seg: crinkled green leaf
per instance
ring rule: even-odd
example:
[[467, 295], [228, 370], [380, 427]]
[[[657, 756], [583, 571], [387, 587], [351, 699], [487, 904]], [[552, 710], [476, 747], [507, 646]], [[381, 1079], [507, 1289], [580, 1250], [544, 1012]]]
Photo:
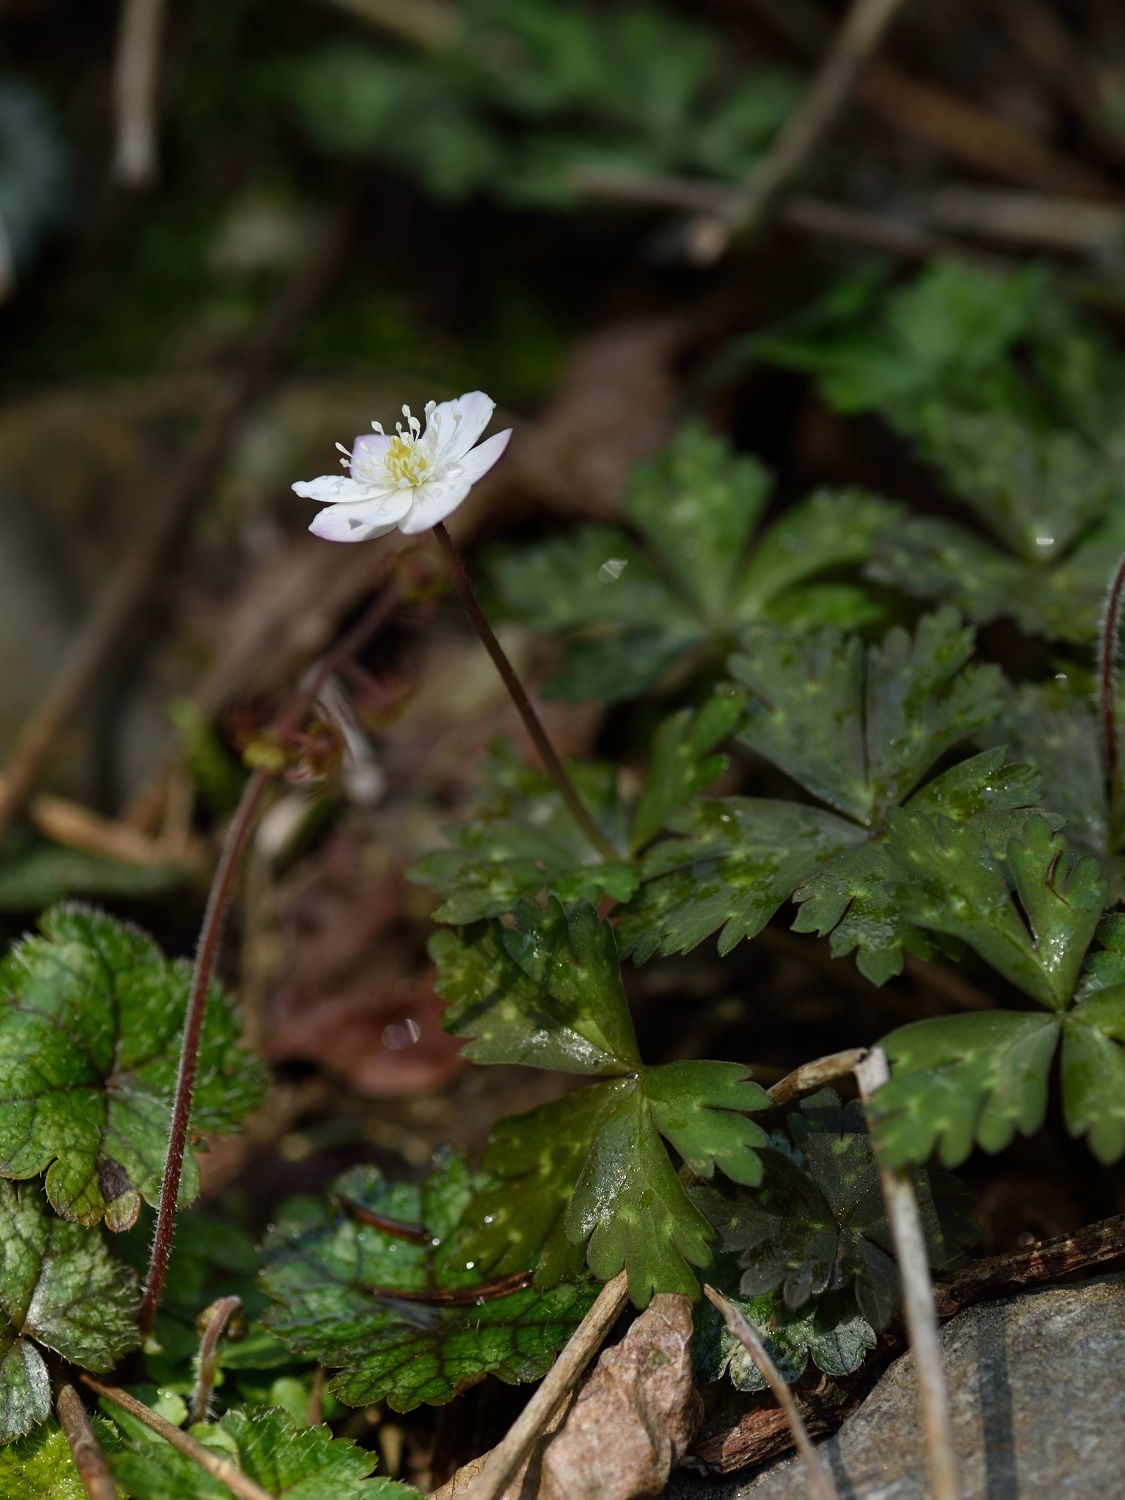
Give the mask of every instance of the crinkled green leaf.
[[57, 1422], [52, 1418], [18, 1440], [0, 1448], [0, 1493], [8, 1500], [87, 1500], [86, 1492], [73, 1462], [68, 1442]]
[[[1118, 982], [1081, 1001], [1065, 1016], [1061, 1068], [1063, 1107], [1068, 1127], [1074, 1136], [1087, 1135], [1092, 1152], [1105, 1164], [1117, 1161], [1125, 1151], [1125, 982]], [[1115, 917], [1116, 924], [1125, 924], [1125, 918]], [[1120, 925], [1115, 936], [1120, 937]]]
[[1064, 1007], [1073, 995], [1082, 962], [1101, 916], [1107, 890], [1098, 863], [1088, 855], [1076, 860], [1063, 837], [1041, 816], [1029, 816], [1019, 837], [1011, 839], [1002, 860], [977, 828], [942, 817], [932, 819], [918, 813], [892, 811], [890, 852], [908, 879], [897, 890], [905, 914], [913, 922], [962, 940], [1033, 998], [1054, 1010]]
[[[376, 1463], [374, 1455], [347, 1438], [334, 1438], [327, 1425], [305, 1426], [279, 1407], [261, 1407], [227, 1412], [216, 1424], [198, 1424], [189, 1430], [200, 1441], [224, 1458], [233, 1459], [243, 1474], [281, 1500], [406, 1500], [421, 1493], [411, 1486], [371, 1475]], [[115, 1421], [126, 1435], [126, 1440], [114, 1445], [108, 1457], [113, 1475], [134, 1500], [229, 1500], [229, 1489], [140, 1423], [112, 1408]]]
[[8, 1442], [47, 1418], [50, 1408], [50, 1384], [39, 1345], [95, 1372], [105, 1371], [138, 1342], [136, 1321], [139, 1304], [134, 1274], [110, 1255], [99, 1232], [88, 1231], [51, 1213], [39, 1183], [0, 1182], [0, 1442]]
[[450, 1003], [442, 1020], [455, 1035], [473, 1037], [464, 1054], [477, 1062], [512, 1062], [585, 1074], [626, 1074], [642, 1066], [621, 978], [613, 926], [599, 921], [595, 908], [581, 901], [568, 910], [553, 896], [543, 908], [531, 900], [520, 902], [511, 928], [494, 921], [459, 934], [439, 931], [431, 941], [431, 953], [439, 967], [435, 987]]
[[643, 858], [641, 889], [621, 914], [617, 931], [622, 949], [640, 963], [657, 953], [686, 952], [718, 929], [720, 954], [725, 954], [740, 940], [757, 935], [786, 898], [831, 857], [865, 839], [864, 830], [832, 813], [792, 802], [732, 797], [701, 802], [671, 820], [682, 836], [656, 843]]
[[642, 539], [639, 543], [623, 530], [590, 526], [530, 547], [495, 549], [488, 567], [505, 609], [538, 630], [567, 634], [569, 643], [552, 690], [567, 698], [631, 696], [650, 687], [676, 662], [716, 660], [734, 645], [739, 628], [755, 619], [789, 619], [806, 630], [828, 622], [851, 626], [872, 618], [873, 604], [862, 588], [819, 576], [863, 562], [875, 538], [899, 513], [891, 503], [858, 491], [818, 492], [765, 531], [754, 550], [750, 540], [764, 507], [770, 480], [754, 459], [734, 455], [722, 439], [690, 425], [652, 463], [637, 470], [624, 505], [625, 516]]
[[[799, 1312], [787, 1306], [777, 1292], [751, 1298], [728, 1297], [759, 1333], [776, 1368], [789, 1384], [804, 1375], [810, 1356], [816, 1368], [832, 1378], [854, 1373], [877, 1342], [875, 1332], [848, 1293], [828, 1296]], [[693, 1360], [697, 1381], [712, 1383], [728, 1375], [735, 1389], [748, 1393], [766, 1390], [766, 1383], [752, 1359], [735, 1336], [728, 1331], [718, 1311], [707, 1301], [695, 1313]]]
[[1041, 1125], [1046, 1111], [1048, 1074], [1061, 1027], [1058, 1016], [990, 1011], [916, 1022], [891, 1033], [882, 1043], [892, 1064], [892, 1079], [876, 1093], [871, 1106], [876, 1132], [889, 1165], [925, 1161], [935, 1148], [946, 1167], [954, 1167], [967, 1158], [975, 1144], [992, 1153], [1004, 1149], [1018, 1132], [1031, 1136]]
[[999, 709], [999, 675], [994, 668], [968, 666], [974, 640], [952, 609], [921, 619], [913, 638], [897, 626], [865, 654], [860, 641], [829, 629], [809, 638], [758, 627], [745, 634], [742, 652], [731, 659], [730, 670], [753, 694], [739, 738], [825, 802], [861, 824], [870, 825], [887, 807], [901, 803], [944, 752], [991, 720]]
[[[484, 772], [490, 787], [485, 805], [473, 819], [446, 831], [453, 847], [426, 854], [410, 871], [411, 878], [425, 884], [446, 897], [435, 913], [436, 920], [460, 924], [508, 912], [520, 898], [549, 889], [568, 903], [582, 898], [596, 902], [604, 893], [625, 901], [636, 888], [638, 876], [629, 864], [604, 862], [578, 827], [548, 776], [519, 762], [510, 747], [496, 743]], [[625, 845], [624, 817], [616, 791], [612, 767], [571, 764], [570, 771], [582, 800], [612, 842]]]
[[[880, 1182], [862, 1108], [857, 1104], [844, 1105], [830, 1088], [803, 1101], [786, 1119], [793, 1146], [765, 1150], [763, 1181], [755, 1193], [700, 1191], [695, 1199], [717, 1229], [724, 1252], [741, 1252], [741, 1294], [757, 1298], [780, 1287], [786, 1307], [799, 1307], [812, 1298], [853, 1284], [860, 1311], [876, 1330], [887, 1326], [898, 1305], [899, 1290]], [[935, 1169], [914, 1171], [914, 1183], [931, 1265], [943, 1267], [979, 1236], [965, 1210], [966, 1195], [957, 1180]]]
[[732, 733], [742, 714], [743, 704], [741, 696], [731, 690], [713, 694], [698, 711], [684, 709], [663, 722], [656, 732], [646, 781], [634, 814], [629, 847], [635, 852], [647, 844], [667, 825], [670, 817], [713, 782], [727, 766], [726, 757], [711, 753]]
[[[132, 926], [86, 907], [62, 906], [43, 914], [40, 936], [25, 939], [0, 964], [0, 1174], [24, 1179], [46, 1171], [46, 1193], [56, 1211], [83, 1224], [94, 1224], [103, 1216], [111, 1229], [127, 1229], [137, 1218], [142, 1197], [155, 1205], [160, 1191], [191, 969], [186, 961], [169, 962], [150, 938]], [[240, 1025], [233, 1007], [217, 984], [210, 987], [191, 1121], [195, 1131], [232, 1132], [266, 1094], [266, 1073], [258, 1059], [238, 1047]], [[179, 1201], [188, 1203], [198, 1191], [198, 1167], [190, 1152], [185, 1159]]]
[[275, 1303], [263, 1321], [301, 1353], [337, 1370], [329, 1388], [349, 1406], [384, 1400], [395, 1410], [407, 1411], [422, 1403], [441, 1404], [490, 1373], [509, 1383], [539, 1379], [593, 1301], [596, 1287], [568, 1284], [542, 1290], [530, 1287], [463, 1306], [433, 1307], [370, 1292], [367, 1287], [418, 1291], [461, 1290], [482, 1284], [481, 1268], [471, 1263], [450, 1264], [445, 1252], [474, 1194], [488, 1183], [471, 1175], [458, 1157], [449, 1154], [422, 1187], [387, 1184], [375, 1168], [356, 1169], [337, 1184], [341, 1198], [398, 1221], [424, 1226], [430, 1236], [424, 1244], [391, 1235], [344, 1213], [309, 1212], [280, 1222], [269, 1234], [264, 1250], [263, 1286]]

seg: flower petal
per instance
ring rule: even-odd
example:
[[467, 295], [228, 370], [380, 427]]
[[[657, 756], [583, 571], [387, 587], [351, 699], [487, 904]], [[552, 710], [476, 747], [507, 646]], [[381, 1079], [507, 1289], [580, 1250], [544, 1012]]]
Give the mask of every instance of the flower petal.
[[337, 505], [318, 513], [309, 527], [310, 532], [324, 539], [337, 542], [356, 542], [383, 535], [393, 530], [410, 509], [412, 492], [408, 490], [397, 490], [388, 494], [349, 504]]
[[299, 481], [292, 484], [291, 489], [300, 497], [324, 503], [356, 502], [364, 500], [369, 494], [370, 486], [356, 481], [341, 474], [321, 476], [308, 482]]
[[409, 515], [399, 523], [399, 528], [404, 534], [412, 535], [424, 532], [443, 520], [457, 508], [467, 496], [472, 486], [472, 480], [459, 476], [435, 480], [419, 487], [412, 492], [414, 499]]
[[505, 450], [511, 437], [512, 429], [508, 429], [487, 439], [458, 460], [459, 478], [468, 480], [470, 484], [475, 483], [494, 466]]
[[443, 465], [458, 460], [472, 447], [486, 427], [495, 408], [495, 403], [482, 391], [467, 392], [455, 400], [438, 404], [427, 418], [426, 437], [429, 441], [432, 462]]
[[376, 471], [381, 475], [385, 472], [383, 466], [386, 454], [392, 440], [390, 436], [371, 433], [358, 434], [353, 445], [351, 471], [352, 476], [362, 481]]

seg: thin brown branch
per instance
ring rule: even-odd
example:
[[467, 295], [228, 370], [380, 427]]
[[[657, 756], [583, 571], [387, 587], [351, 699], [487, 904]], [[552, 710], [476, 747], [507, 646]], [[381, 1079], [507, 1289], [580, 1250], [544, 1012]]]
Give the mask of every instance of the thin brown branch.
[[775, 1107], [782, 1108], [800, 1095], [815, 1091], [838, 1078], [852, 1075], [866, 1056], [866, 1049], [856, 1048], [829, 1055], [802, 1065], [771, 1086], [768, 1092]]
[[[903, 1291], [904, 1313], [915, 1363], [929, 1473], [934, 1500], [959, 1500], [961, 1493], [953, 1445], [950, 1412], [924, 1234], [911, 1181], [905, 1172], [885, 1167], [879, 1161], [876, 1140], [876, 1158]], [[886, 1054], [878, 1047], [871, 1049], [854, 1071], [864, 1104], [868, 1105], [874, 1093], [890, 1079]]]
[[687, 243], [690, 256], [700, 263], [712, 262], [724, 252], [731, 239], [759, 224], [787, 184], [801, 171], [840, 116], [855, 90], [861, 75], [902, 6], [904, 0], [855, 0], [802, 102], [741, 192], [736, 193], [720, 215], [703, 215], [688, 228]]
[[82, 1381], [98, 1394], [144, 1424], [221, 1483], [241, 1500], [273, 1500], [269, 1493], [246, 1475], [230, 1460], [221, 1456], [155, 1412], [124, 1390], [104, 1385], [89, 1375], [82, 1375]]
[[807, 1494], [811, 1500], [838, 1500], [838, 1490], [832, 1477], [822, 1466], [804, 1423], [792, 1392], [775, 1365], [758, 1333], [735, 1305], [709, 1285], [704, 1285], [704, 1293], [721, 1314], [729, 1331], [747, 1351], [785, 1415], [798, 1451], [805, 1466], [808, 1481]]
[[23, 810], [67, 725], [84, 704], [137, 615], [150, 603], [190, 519], [208, 493], [247, 410], [266, 387], [290, 339], [328, 283], [345, 239], [345, 216], [339, 215], [322, 237], [313, 254], [298, 271], [253, 340], [242, 374], [173, 478], [151, 525], [144, 531], [105, 590], [81, 633], [77, 636], [17, 740], [0, 800], [0, 839]]
[[474, 595], [464, 564], [444, 524], [440, 521], [433, 529], [446, 560], [451, 580], [463, 606], [496, 668], [523, 722], [546, 772], [554, 783], [576, 823], [595, 850], [608, 862], [618, 861], [622, 857], [595, 822], [574, 786], [519, 678]]
[[461, 37], [463, 29], [462, 19], [455, 6], [435, 0], [321, 0], [367, 24], [371, 25], [423, 50], [438, 53], [446, 51], [453, 47]]
[[463, 1500], [497, 1500], [524, 1459], [544, 1432], [553, 1415], [579, 1380], [590, 1361], [597, 1352], [628, 1300], [627, 1273], [621, 1272], [606, 1284], [535, 1394], [510, 1430], [489, 1456], [483, 1468], [464, 1493]]
[[147, 185], [157, 176], [156, 111], [160, 42], [165, 0], [123, 0], [114, 73], [114, 99], [116, 114], [116, 144], [113, 170], [118, 181], [133, 187]]
[[88, 1500], [117, 1500], [117, 1491], [109, 1472], [107, 1463], [82, 1400], [72, 1385], [63, 1383], [56, 1398], [56, 1409], [60, 1424], [69, 1445], [74, 1464]]
[[973, 1262], [934, 1288], [934, 1304], [938, 1317], [948, 1319], [965, 1307], [984, 1301], [1014, 1294], [1125, 1256], [1125, 1214], [1099, 1222], [1074, 1233], [1022, 1250]]

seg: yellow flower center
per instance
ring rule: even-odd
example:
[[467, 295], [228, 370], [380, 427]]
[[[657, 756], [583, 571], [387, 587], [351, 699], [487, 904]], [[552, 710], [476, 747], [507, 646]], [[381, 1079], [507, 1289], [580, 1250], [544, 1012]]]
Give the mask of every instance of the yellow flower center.
[[398, 487], [414, 487], [423, 483], [427, 477], [430, 466], [428, 459], [420, 452], [414, 439], [409, 435], [400, 435], [391, 440], [385, 456], [384, 463], [387, 474]]

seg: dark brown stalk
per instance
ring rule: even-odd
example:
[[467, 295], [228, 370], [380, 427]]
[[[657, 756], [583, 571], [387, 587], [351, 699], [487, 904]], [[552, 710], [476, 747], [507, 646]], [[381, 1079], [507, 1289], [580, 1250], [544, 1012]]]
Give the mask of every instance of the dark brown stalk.
[[947, 1280], [934, 1286], [934, 1302], [937, 1315], [944, 1319], [973, 1304], [1031, 1289], [1072, 1273], [1125, 1256], [1125, 1214], [1084, 1227], [1072, 1235], [1062, 1237], [1022, 1250], [973, 1262]]
[[1125, 591], [1125, 553], [1118, 563], [1108, 590], [1099, 641], [1099, 688], [1100, 714], [1111, 815], [1116, 808], [1119, 769], [1119, 751], [1117, 717], [1117, 659], [1123, 595]]
[[[207, 1311], [211, 1313], [201, 1336], [196, 1362], [196, 1378], [190, 1409], [190, 1424], [206, 1421], [219, 1361], [219, 1343], [232, 1320], [242, 1313], [242, 1300], [237, 1295], [219, 1298]], [[241, 1328], [245, 1332], [245, 1322], [241, 1321]]]
[[233, 1461], [220, 1455], [165, 1419], [124, 1390], [104, 1385], [89, 1375], [82, 1375], [82, 1381], [99, 1395], [122, 1409], [165, 1439], [174, 1448], [192, 1460], [242, 1500], [275, 1500], [268, 1492], [242, 1472]]
[[60, 1387], [56, 1400], [56, 1409], [60, 1424], [69, 1445], [74, 1464], [88, 1500], [117, 1500], [117, 1491], [109, 1472], [107, 1463], [82, 1400], [72, 1385], [65, 1384]]
[[615, 862], [621, 860], [621, 855], [594, 821], [578, 794], [520, 680], [494, 633], [475, 596], [464, 564], [444, 524], [439, 522], [433, 529], [447, 561], [451, 580], [471, 621], [494, 664], [524, 724], [544, 767], [583, 834], [606, 861]]
[[[189, 999], [158, 1213], [139, 1326], [144, 1336], [152, 1332], [165, 1280], [174, 1232], [177, 1206], [207, 994], [238, 863], [271, 777], [261, 770], [249, 777], [226, 836], [205, 909]], [[359, 620], [313, 670], [276, 719], [273, 730], [282, 738], [296, 730], [331, 674], [383, 624], [399, 601], [399, 589], [390, 584]]]

